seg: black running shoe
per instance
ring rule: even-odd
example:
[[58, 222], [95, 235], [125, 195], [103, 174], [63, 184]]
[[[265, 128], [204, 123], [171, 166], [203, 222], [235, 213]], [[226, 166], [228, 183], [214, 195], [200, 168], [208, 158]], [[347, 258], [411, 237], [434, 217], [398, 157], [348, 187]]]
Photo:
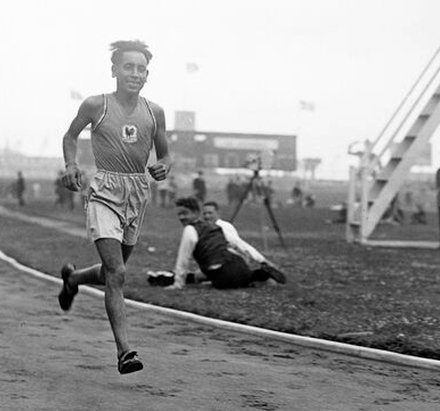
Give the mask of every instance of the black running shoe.
[[283, 284], [285, 284], [287, 281], [285, 274], [280, 270], [274, 266], [274, 265], [267, 262], [262, 262], [261, 265], [260, 269], [268, 273], [271, 279], [272, 278], [277, 282]]
[[63, 280], [63, 286], [61, 291], [59, 294], [58, 299], [60, 306], [62, 310], [67, 311], [71, 308], [72, 303], [75, 296], [78, 292], [78, 286], [72, 286], [68, 284], [68, 280], [70, 276], [75, 269], [75, 265], [68, 263], [63, 266], [61, 270], [61, 276]]
[[136, 351], [130, 351], [121, 355], [118, 360], [118, 370], [120, 374], [126, 374], [138, 371], [143, 369], [143, 364], [139, 359]]

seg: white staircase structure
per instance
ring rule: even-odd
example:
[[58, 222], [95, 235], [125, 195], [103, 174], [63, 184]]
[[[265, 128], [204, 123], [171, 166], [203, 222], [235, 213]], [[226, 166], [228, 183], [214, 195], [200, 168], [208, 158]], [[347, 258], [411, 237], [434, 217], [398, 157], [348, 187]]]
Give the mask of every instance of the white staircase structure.
[[412, 167], [436, 130], [440, 123], [440, 47], [436, 52], [381, 132], [374, 142], [366, 142], [358, 169], [351, 166], [348, 199], [346, 235], [347, 241], [372, 245], [437, 247], [439, 243], [387, 242], [374, 241], [369, 238], [393, 199], [397, 195]]

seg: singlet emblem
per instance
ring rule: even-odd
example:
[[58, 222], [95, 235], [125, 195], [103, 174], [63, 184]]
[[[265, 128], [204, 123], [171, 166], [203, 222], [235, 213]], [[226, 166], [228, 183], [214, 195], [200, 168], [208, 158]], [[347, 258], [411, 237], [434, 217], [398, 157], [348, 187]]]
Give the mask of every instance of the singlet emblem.
[[137, 142], [138, 138], [138, 135], [136, 126], [132, 125], [124, 125], [122, 128], [122, 141], [125, 143], [133, 143]]

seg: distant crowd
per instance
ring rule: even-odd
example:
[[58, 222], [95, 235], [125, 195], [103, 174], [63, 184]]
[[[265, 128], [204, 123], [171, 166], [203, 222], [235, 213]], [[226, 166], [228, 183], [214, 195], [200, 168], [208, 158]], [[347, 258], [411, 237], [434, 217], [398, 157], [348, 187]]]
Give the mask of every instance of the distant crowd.
[[[277, 199], [277, 195], [271, 179], [259, 177], [254, 179], [237, 175], [228, 179], [224, 187], [224, 202], [231, 206], [235, 206], [240, 203], [255, 203], [261, 197], [267, 198], [268, 202], [277, 207], [283, 206], [281, 200]], [[68, 190], [64, 185], [62, 179], [64, 171], [59, 170], [53, 184], [53, 193], [55, 197], [54, 206], [74, 210], [78, 203], [83, 207], [86, 202], [90, 182], [90, 178], [85, 171], [81, 171], [81, 188], [79, 192]], [[174, 175], [170, 174], [166, 180], [158, 181], [150, 181], [151, 194], [150, 203], [154, 206], [165, 208], [174, 207], [176, 198], [183, 193]], [[42, 190], [41, 183], [33, 182], [28, 185], [22, 172], [19, 171], [15, 180], [6, 191], [6, 197], [11, 196], [17, 199], [18, 205], [23, 206], [26, 202], [25, 197], [40, 198]], [[314, 207], [316, 203], [316, 195], [309, 193], [304, 193], [299, 184], [296, 182], [285, 204], [301, 207]], [[191, 194], [202, 203], [206, 200], [208, 193], [208, 184], [203, 171], [199, 170], [191, 183]], [[183, 189], [188, 195], [188, 186]], [[214, 191], [219, 192], [217, 185]], [[43, 191], [47, 194], [47, 188]]]
[[[277, 194], [270, 179], [259, 178], [254, 180], [237, 175], [228, 179], [224, 188], [225, 203], [233, 207], [243, 203], [252, 203], [257, 201], [259, 197], [265, 197], [273, 207], [283, 206], [277, 199]], [[409, 189], [406, 189], [394, 197], [382, 218], [382, 223], [397, 224], [427, 224], [426, 201], [425, 196], [414, 192]], [[60, 169], [54, 182], [55, 207], [73, 211], [77, 205], [84, 207], [86, 203], [90, 179], [85, 172], [81, 172], [81, 189], [78, 193], [67, 189], [63, 184], [62, 177], [64, 172]], [[151, 182], [151, 205], [163, 208], [173, 208], [176, 200], [181, 194], [175, 176], [169, 175], [166, 180]], [[34, 198], [40, 198], [42, 189], [41, 184], [37, 182], [27, 185], [23, 172], [19, 171], [15, 180], [6, 191], [6, 195], [16, 198], [18, 205], [23, 206], [27, 203], [25, 193]], [[300, 183], [295, 181], [285, 205], [302, 208], [312, 208], [316, 206], [316, 194], [305, 192]], [[200, 170], [193, 179], [191, 185], [191, 193], [202, 205], [208, 197], [208, 185], [204, 173]], [[347, 216], [347, 205], [345, 201], [331, 207], [337, 214], [334, 219], [325, 222], [331, 223], [345, 223]]]

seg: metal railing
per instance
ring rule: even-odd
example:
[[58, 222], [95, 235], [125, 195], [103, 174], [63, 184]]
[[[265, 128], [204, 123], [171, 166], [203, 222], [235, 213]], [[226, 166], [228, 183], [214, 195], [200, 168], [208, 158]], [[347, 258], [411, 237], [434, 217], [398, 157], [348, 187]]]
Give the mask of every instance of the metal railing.
[[426, 78], [429, 70], [433, 68], [436, 61], [440, 55], [440, 46], [435, 52], [423, 70], [414, 83], [390, 118], [376, 138], [364, 153], [363, 163], [368, 165], [368, 172], [372, 172], [379, 164], [380, 160], [384, 155], [404, 127], [408, 122], [408, 120], [418, 107], [423, 98], [426, 97], [428, 90], [433, 87], [437, 78], [437, 82], [436, 88], [440, 85], [440, 81], [437, 77], [440, 72], [440, 62], [438, 62], [434, 72], [418, 94], [414, 101], [407, 110], [399, 124], [383, 146], [379, 149], [379, 153], [375, 154], [373, 150], [376, 148], [387, 133], [397, 118], [399, 114], [401, 115], [410, 99], [413, 98], [418, 88]]

